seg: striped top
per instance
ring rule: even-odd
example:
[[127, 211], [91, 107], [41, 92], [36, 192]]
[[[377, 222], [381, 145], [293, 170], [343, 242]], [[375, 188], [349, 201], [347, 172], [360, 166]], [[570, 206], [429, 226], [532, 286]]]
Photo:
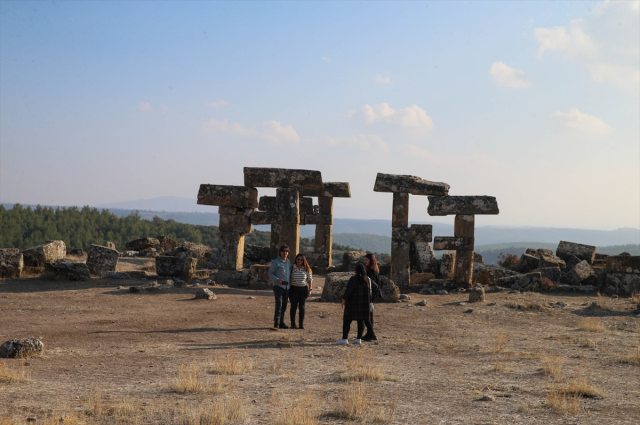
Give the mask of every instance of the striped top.
[[306, 271], [304, 268], [298, 269], [296, 265], [294, 265], [291, 270], [290, 283], [292, 286], [303, 287], [307, 286], [307, 283], [312, 281], [312, 275], [311, 271]]

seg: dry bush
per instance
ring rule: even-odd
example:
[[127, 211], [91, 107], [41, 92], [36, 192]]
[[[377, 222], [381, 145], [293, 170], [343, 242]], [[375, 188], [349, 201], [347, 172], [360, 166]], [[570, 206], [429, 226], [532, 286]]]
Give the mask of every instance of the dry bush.
[[508, 338], [507, 334], [503, 331], [499, 331], [496, 337], [495, 347], [494, 352], [497, 353], [501, 353], [504, 351]]
[[147, 272], [156, 273], [156, 269], [155, 260], [151, 261], [147, 261], [143, 264], [142, 265], [142, 270], [146, 271]]
[[179, 413], [180, 419], [178, 422], [181, 425], [221, 425], [242, 423], [246, 423], [247, 417], [247, 411], [246, 406], [242, 400], [234, 397], [223, 399], [216, 399], [212, 405], [204, 406], [199, 405], [186, 407]]
[[21, 383], [28, 382], [30, 378], [30, 372], [26, 368], [26, 360], [12, 360], [14, 359], [8, 361], [8, 363], [4, 361], [0, 361], [0, 383]]
[[384, 379], [385, 375], [383, 369], [376, 362], [372, 350], [352, 350], [352, 352], [348, 352], [345, 364], [346, 370], [341, 376], [340, 379], [344, 381], [378, 381]]
[[543, 277], [541, 282], [542, 288], [545, 291], [553, 291], [557, 289], [559, 285], [547, 277]]
[[[43, 419], [42, 425], [83, 425], [88, 423], [84, 418], [77, 414], [68, 415], [64, 414], [53, 414], [50, 416], [46, 413]], [[2, 424], [1, 420], [0, 424]]]
[[632, 302], [635, 303], [639, 303], [640, 305], [640, 292], [633, 292], [630, 297]]
[[569, 384], [569, 387], [564, 390], [565, 394], [570, 395], [575, 395], [575, 396], [591, 398], [598, 397], [602, 397], [603, 395], [602, 391], [586, 380], [585, 376], [581, 376], [581, 377], [574, 381]]
[[498, 256], [498, 265], [502, 266], [503, 267], [515, 266], [519, 265], [520, 259], [517, 255], [513, 254], [505, 254], [501, 252]]
[[275, 409], [275, 415], [270, 422], [274, 425], [315, 425], [319, 424], [320, 407], [314, 398], [314, 394], [310, 391], [297, 397], [286, 396], [282, 390], [277, 392], [272, 392], [272, 405]]
[[621, 363], [640, 366], [640, 349], [636, 349], [633, 353], [629, 355], [623, 356], [619, 359], [620, 364]]
[[269, 372], [272, 374], [279, 374], [282, 368], [284, 360], [282, 357], [277, 357], [272, 364], [271, 364], [269, 368]]
[[178, 375], [169, 385], [167, 389], [170, 391], [183, 394], [186, 393], [212, 393], [217, 394], [223, 392], [227, 384], [227, 379], [224, 377], [219, 377], [212, 382], [207, 382], [203, 380], [201, 367], [195, 362], [193, 362], [189, 365], [181, 364], [179, 368]]
[[234, 348], [227, 357], [217, 356], [211, 361], [207, 372], [212, 374], [231, 375], [237, 375], [247, 373], [252, 371], [254, 366], [253, 361], [247, 357], [246, 351], [243, 356], [236, 356], [236, 351]]
[[547, 375], [551, 375], [555, 377], [559, 377], [562, 372], [562, 368], [564, 364], [564, 359], [560, 356], [546, 355], [542, 355], [541, 359], [542, 363], [541, 369], [543, 374]]
[[597, 343], [595, 341], [588, 339], [586, 339], [581, 341], [581, 347], [588, 348], [595, 348], [597, 347]]
[[355, 382], [348, 386], [339, 397], [338, 402], [334, 411], [334, 415], [340, 418], [349, 420], [362, 419], [369, 408], [369, 403], [365, 388], [364, 383], [360, 382]]
[[553, 410], [556, 414], [576, 413], [581, 410], [579, 399], [577, 395], [569, 395], [555, 387], [547, 392], [546, 401], [546, 406]]
[[605, 331], [605, 326], [601, 319], [592, 317], [590, 318], [583, 318], [580, 322], [578, 329], [584, 331], [600, 333]]
[[512, 302], [509, 302], [505, 304], [506, 306], [512, 308], [525, 311], [541, 311], [545, 309], [545, 307], [539, 303], [533, 302], [526, 303], [524, 304], [520, 304]]

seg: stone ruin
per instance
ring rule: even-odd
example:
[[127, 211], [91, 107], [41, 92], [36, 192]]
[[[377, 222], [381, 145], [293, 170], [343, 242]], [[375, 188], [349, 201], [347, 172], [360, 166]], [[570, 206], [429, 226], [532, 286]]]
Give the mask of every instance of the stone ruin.
[[[218, 264], [220, 270], [239, 271], [243, 269], [244, 245], [245, 234], [250, 233], [253, 225], [271, 225], [271, 234], [270, 247], [272, 259], [277, 257], [279, 247], [286, 244], [290, 247], [292, 257], [299, 252], [300, 225], [316, 224], [316, 237], [313, 255], [308, 255], [313, 265], [325, 268], [331, 266], [331, 253], [334, 197], [350, 197], [349, 183], [323, 183], [320, 171], [291, 169], [244, 167], [244, 186], [237, 186], [202, 184], [198, 193], [198, 204], [218, 206], [220, 214]], [[276, 196], [263, 196], [258, 200], [257, 187], [276, 188]], [[318, 205], [314, 207], [312, 197], [318, 197]]]

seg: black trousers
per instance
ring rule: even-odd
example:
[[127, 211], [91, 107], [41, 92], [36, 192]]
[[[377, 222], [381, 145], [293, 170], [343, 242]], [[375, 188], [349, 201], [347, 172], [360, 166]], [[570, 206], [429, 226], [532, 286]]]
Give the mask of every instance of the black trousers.
[[288, 301], [289, 292], [290, 291], [280, 286], [274, 286], [273, 289], [275, 297], [274, 325], [277, 328], [280, 324], [284, 324], [284, 319]]
[[[369, 334], [374, 335], [373, 326], [370, 320], [366, 319], [364, 320], [357, 320], [357, 338], [361, 340], [364, 330], [366, 325], [368, 335]], [[351, 320], [343, 320], [343, 339], [348, 339], [348, 335], [350, 330]]]
[[294, 325], [295, 321], [296, 313], [299, 306], [299, 316], [299, 325], [303, 327], [305, 315], [305, 303], [308, 296], [308, 287], [300, 287], [291, 285], [289, 293], [289, 300], [291, 304], [290, 312], [291, 324]]

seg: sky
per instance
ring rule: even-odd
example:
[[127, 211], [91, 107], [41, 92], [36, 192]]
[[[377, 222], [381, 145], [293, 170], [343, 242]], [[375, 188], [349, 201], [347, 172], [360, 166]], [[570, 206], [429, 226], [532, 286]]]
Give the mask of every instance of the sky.
[[[476, 225], [562, 227], [608, 230], [624, 227], [640, 228], [640, 1], [542, 1], [330, 2], [14, 1], [0, 0], [0, 202], [55, 205], [93, 205], [165, 196], [196, 197], [200, 184], [243, 185], [243, 166], [320, 170], [324, 181], [350, 182], [352, 198], [334, 200], [335, 218], [391, 219], [392, 194], [372, 192], [377, 173], [405, 174], [451, 185], [450, 195], [488, 195], [497, 197], [501, 215], [476, 217]], [[453, 222], [453, 217], [429, 218], [426, 197], [410, 196], [410, 221]]]

